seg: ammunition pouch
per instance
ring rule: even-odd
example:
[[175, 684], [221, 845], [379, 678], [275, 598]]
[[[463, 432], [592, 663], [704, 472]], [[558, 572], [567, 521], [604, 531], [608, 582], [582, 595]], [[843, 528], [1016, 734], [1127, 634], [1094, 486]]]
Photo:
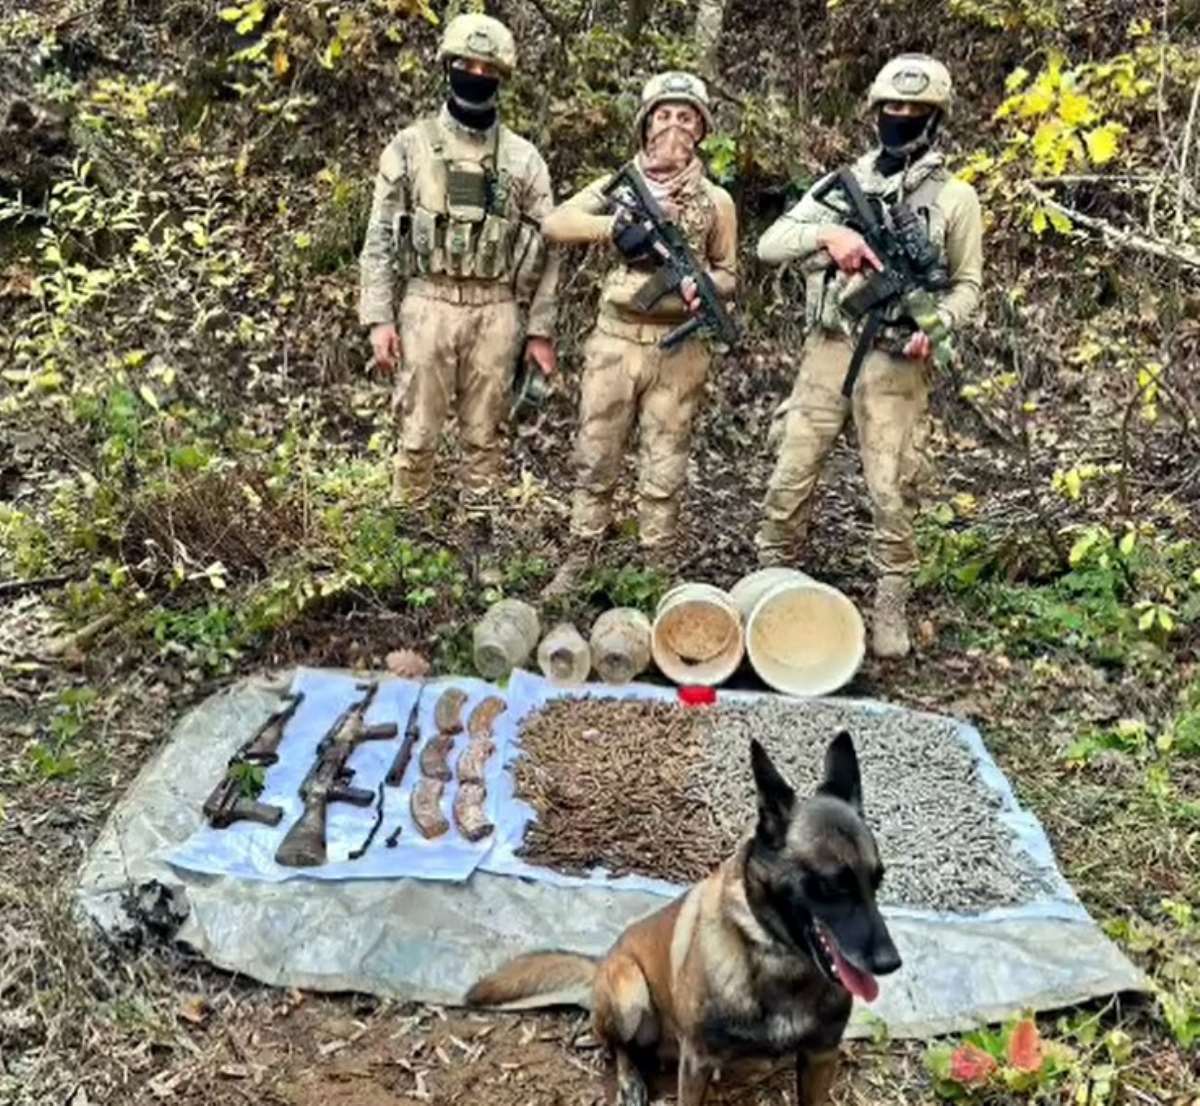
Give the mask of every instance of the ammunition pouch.
[[488, 214], [479, 230], [474, 249], [473, 275], [479, 278], [493, 280], [507, 276], [511, 268], [513, 244], [516, 229], [511, 219], [495, 214]]
[[411, 243], [416, 275], [435, 275], [446, 271], [444, 250], [442, 243], [442, 218], [437, 213], [424, 208], [417, 208], [411, 215]]
[[482, 222], [488, 209], [488, 180], [486, 170], [482, 164], [470, 161], [454, 161], [446, 164], [446, 204], [448, 219], [453, 222], [469, 224]]
[[524, 303], [530, 301], [535, 293], [545, 267], [548, 249], [539, 226], [533, 219], [522, 218], [515, 228], [512, 251], [512, 284], [517, 300]]

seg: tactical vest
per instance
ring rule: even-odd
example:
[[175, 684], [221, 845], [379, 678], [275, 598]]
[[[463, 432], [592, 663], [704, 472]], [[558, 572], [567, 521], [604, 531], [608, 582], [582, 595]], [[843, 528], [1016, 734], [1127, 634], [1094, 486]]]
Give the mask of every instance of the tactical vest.
[[[872, 173], [867, 179], [854, 168], [867, 199], [878, 198], [886, 208], [901, 199], [924, 221], [932, 245], [941, 255], [945, 256], [946, 226], [944, 214], [936, 202], [951, 175], [939, 161], [901, 195], [904, 172], [887, 179]], [[805, 314], [806, 332], [818, 326], [827, 333], [851, 334], [851, 323], [840, 309], [841, 302], [868, 278], [860, 274], [849, 275], [823, 265], [809, 274], [806, 281]], [[887, 347], [903, 344], [912, 333], [912, 325], [898, 325], [903, 309], [898, 303], [888, 308], [878, 344]]]
[[502, 126], [496, 125], [496, 140], [490, 153], [480, 160], [447, 158], [442, 128], [434, 117], [421, 122], [425, 139], [439, 164], [440, 195], [421, 197], [430, 207], [411, 203], [411, 187], [405, 187], [402, 209], [393, 222], [393, 243], [400, 277], [443, 276], [460, 279], [511, 282], [519, 299], [532, 297], [544, 267], [546, 250], [538, 222], [516, 211], [512, 199], [513, 184], [511, 171], [498, 167]]

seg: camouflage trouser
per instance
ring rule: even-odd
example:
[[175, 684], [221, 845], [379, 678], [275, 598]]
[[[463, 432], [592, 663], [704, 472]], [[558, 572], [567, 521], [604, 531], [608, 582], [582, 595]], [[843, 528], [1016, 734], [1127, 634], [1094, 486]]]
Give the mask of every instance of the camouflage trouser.
[[518, 306], [504, 285], [411, 280], [399, 311], [398, 329], [402, 347], [402, 364], [396, 379], [393, 406], [400, 420], [400, 449], [395, 460], [394, 495], [399, 502], [421, 502], [432, 490], [437, 439], [453, 403], [461, 437], [464, 465], [462, 487], [468, 495], [485, 493], [501, 474], [501, 429], [507, 418], [516, 361], [524, 334]]
[[639, 438], [638, 484], [640, 541], [648, 548], [669, 545], [677, 529], [686, 474], [694, 418], [702, 394], [709, 361], [708, 351], [700, 341], [689, 340], [667, 353], [655, 344], [671, 327], [617, 323], [603, 318], [586, 343], [584, 373], [581, 385], [580, 423], [575, 453], [577, 484], [572, 504], [571, 535], [579, 541], [601, 536], [611, 520], [611, 503], [626, 445], [636, 418]]
[[784, 406], [783, 438], [764, 504], [765, 517], [756, 538], [761, 560], [771, 563], [786, 559], [796, 545], [804, 540], [809, 522], [812, 495], [822, 467], [849, 413], [853, 413], [865, 477], [872, 505], [874, 530], [870, 559], [877, 572], [911, 574], [919, 565], [913, 526], [919, 480], [927, 473], [928, 395], [927, 370], [924, 363], [874, 349], [865, 360], [850, 401], [840, 393], [854, 348], [847, 338], [822, 336], [810, 339], [791, 395]]

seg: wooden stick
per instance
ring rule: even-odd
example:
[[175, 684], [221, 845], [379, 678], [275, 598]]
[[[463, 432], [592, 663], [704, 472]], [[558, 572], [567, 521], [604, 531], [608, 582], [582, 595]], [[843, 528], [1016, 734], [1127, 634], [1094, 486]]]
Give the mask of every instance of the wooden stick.
[[0, 597], [30, 591], [42, 590], [58, 586], [71, 580], [72, 576], [68, 574], [62, 574], [22, 580], [13, 580], [0, 582]]
[[1187, 177], [1187, 170], [1198, 105], [1200, 105], [1200, 80], [1197, 81], [1193, 91], [1187, 123], [1183, 137], [1177, 188], [1177, 207], [1175, 219], [1176, 236], [1182, 236], [1184, 220], [1184, 197], [1188, 182]]
[[1122, 229], [1105, 220], [1087, 215], [1051, 199], [1043, 193], [1038, 193], [1039, 199], [1046, 207], [1063, 215], [1078, 225], [1097, 231], [1111, 244], [1195, 268], [1200, 268], [1200, 253], [1175, 245], [1136, 231]]

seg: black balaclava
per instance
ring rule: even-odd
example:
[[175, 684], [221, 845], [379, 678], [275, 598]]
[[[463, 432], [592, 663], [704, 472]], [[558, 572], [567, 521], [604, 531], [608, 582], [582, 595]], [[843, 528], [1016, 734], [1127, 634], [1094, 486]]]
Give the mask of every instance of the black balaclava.
[[493, 125], [497, 116], [497, 94], [500, 82], [498, 77], [473, 74], [464, 68], [451, 64], [448, 68], [450, 92], [447, 102], [447, 107], [452, 117], [462, 125], [473, 130], [485, 131]]
[[891, 114], [880, 109], [877, 116], [877, 131], [882, 148], [876, 160], [876, 167], [885, 176], [891, 176], [919, 158], [930, 148], [937, 134], [942, 115], [940, 109], [923, 116], [904, 116]]

